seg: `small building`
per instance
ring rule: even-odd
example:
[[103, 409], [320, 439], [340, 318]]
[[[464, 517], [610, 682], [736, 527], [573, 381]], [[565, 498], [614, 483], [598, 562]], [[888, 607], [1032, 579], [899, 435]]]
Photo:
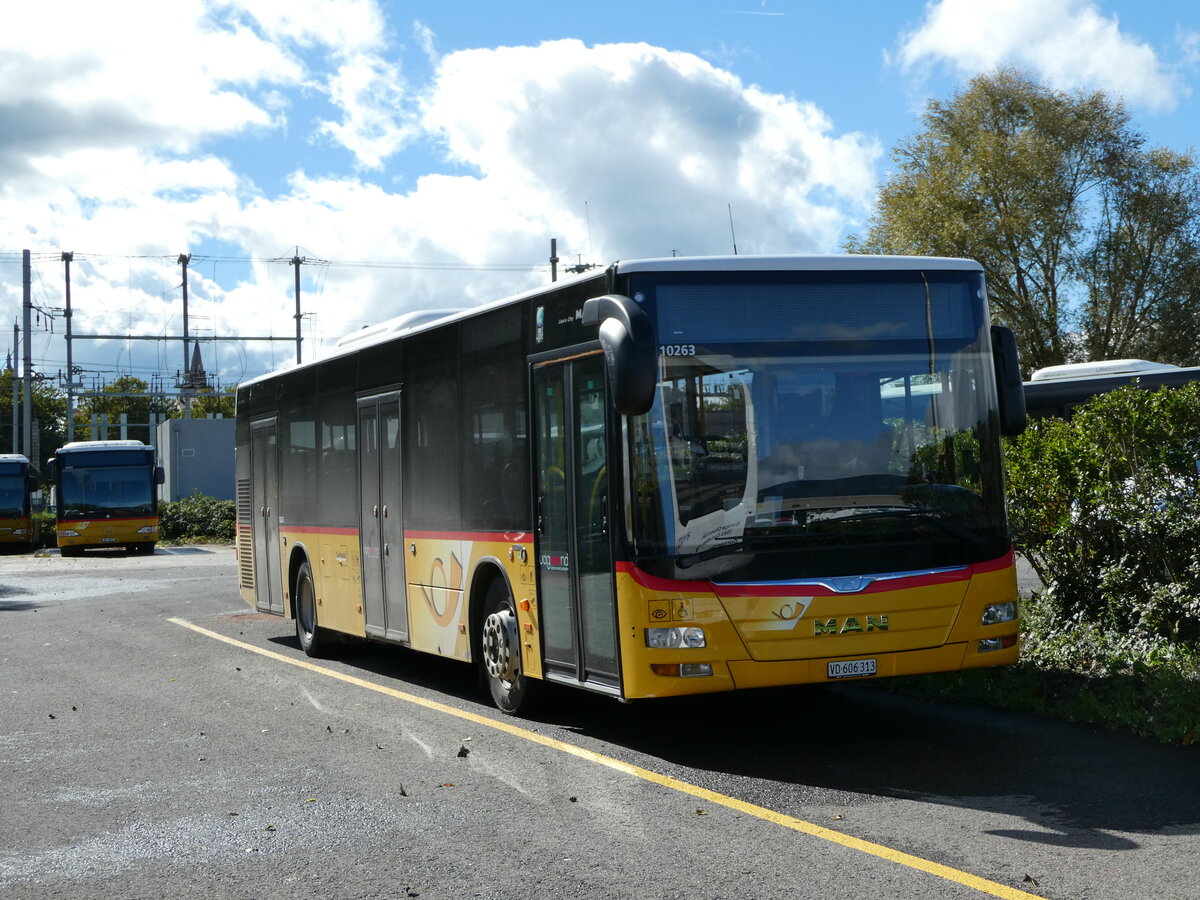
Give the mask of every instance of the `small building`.
[[188, 497], [197, 489], [200, 494], [222, 500], [235, 500], [235, 423], [233, 419], [220, 418], [186, 419], [168, 419], [160, 424], [157, 431], [157, 444], [160, 463], [165, 471], [165, 481], [161, 488], [160, 500], [172, 502]]

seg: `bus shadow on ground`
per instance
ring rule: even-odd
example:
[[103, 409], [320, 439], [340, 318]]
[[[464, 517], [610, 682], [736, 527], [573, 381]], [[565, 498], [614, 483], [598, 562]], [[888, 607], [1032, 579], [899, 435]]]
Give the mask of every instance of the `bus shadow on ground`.
[[[1110, 832], [1158, 832], [1164, 829], [1200, 835], [1200, 772], [1196, 748], [1162, 745], [1146, 739], [1056, 720], [989, 709], [929, 703], [866, 685], [813, 685], [620, 703], [606, 696], [543, 684], [543, 701], [528, 719], [508, 719], [494, 710], [473, 666], [390, 647], [352, 640], [335, 646], [329, 657], [334, 664], [383, 677], [399, 690], [428, 690], [450, 705], [467, 704], [479, 712], [544, 732], [551, 727], [600, 745], [591, 748], [629, 760], [630, 751], [650, 758], [633, 762], [692, 783], [709, 771], [725, 776], [718, 791], [805, 819], [805, 810], [831, 803], [854, 806], [853, 796], [916, 800], [1023, 817], [1029, 826], [993, 832], [999, 836], [1055, 846], [1119, 850], [1136, 848], [1136, 842]], [[270, 641], [298, 651], [298, 640], [291, 634]]]
[[31, 592], [26, 589], [0, 583], [0, 612], [25, 611], [41, 607], [45, 604], [29, 599], [21, 599], [28, 596]]
[[725, 773], [739, 780], [752, 803], [761, 778], [793, 786], [788, 792], [801, 809], [823, 790], [923, 801], [1023, 816], [1030, 826], [994, 832], [1010, 838], [1058, 846], [1131, 849], [1137, 844], [1112, 832], [1157, 832], [1167, 828], [1200, 835], [1200, 767], [1195, 748], [1163, 745], [1146, 739], [1057, 720], [981, 708], [928, 703], [865, 685], [823, 685], [774, 689], [633, 704], [617, 714], [598, 705], [581, 729], [583, 733], [681, 766]]

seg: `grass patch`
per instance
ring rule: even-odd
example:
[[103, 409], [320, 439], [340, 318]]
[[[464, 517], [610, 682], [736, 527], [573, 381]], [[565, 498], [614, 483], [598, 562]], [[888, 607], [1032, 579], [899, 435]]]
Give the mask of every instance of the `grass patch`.
[[896, 678], [878, 683], [887, 689], [927, 701], [969, 706], [979, 706], [1062, 719], [1153, 738], [1164, 743], [1190, 745], [1200, 742], [1200, 652], [1194, 646], [1105, 631], [1083, 623], [1056, 620], [1054, 605], [1038, 595], [1022, 601], [1022, 656], [1017, 666]]

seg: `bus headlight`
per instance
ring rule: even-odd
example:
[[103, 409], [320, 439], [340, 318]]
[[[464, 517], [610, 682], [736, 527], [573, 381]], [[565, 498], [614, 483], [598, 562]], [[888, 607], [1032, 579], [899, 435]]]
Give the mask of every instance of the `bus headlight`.
[[27, 535], [28, 533], [27, 529], [22, 528], [18, 528], [13, 530], [12, 535], [19, 537]]
[[991, 625], [1012, 621], [1016, 618], [1017, 607], [1015, 602], [1010, 601], [1003, 603], [992, 604], [985, 607], [982, 616], [981, 625]]
[[647, 628], [645, 634], [646, 647], [660, 649], [693, 649], [706, 647], [706, 639], [702, 628], [696, 627], [674, 627], [672, 628]]
[[74, 530], [70, 529], [65, 529], [58, 532], [61, 537], [78, 537], [80, 536], [78, 532]]
[[154, 525], [147, 525], [138, 529], [137, 534], [157, 534], [158, 530], [158, 526]]

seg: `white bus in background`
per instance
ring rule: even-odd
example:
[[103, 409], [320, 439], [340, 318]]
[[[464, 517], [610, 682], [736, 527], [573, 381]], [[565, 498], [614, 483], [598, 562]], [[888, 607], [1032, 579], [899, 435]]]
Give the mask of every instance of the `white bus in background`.
[[1146, 389], [1180, 386], [1200, 378], [1200, 367], [1180, 367], [1169, 364], [1137, 359], [1121, 359], [1051, 366], [1036, 370], [1024, 386], [1027, 414], [1033, 418], [1052, 416], [1069, 419], [1075, 407], [1094, 396], [1131, 384]]

